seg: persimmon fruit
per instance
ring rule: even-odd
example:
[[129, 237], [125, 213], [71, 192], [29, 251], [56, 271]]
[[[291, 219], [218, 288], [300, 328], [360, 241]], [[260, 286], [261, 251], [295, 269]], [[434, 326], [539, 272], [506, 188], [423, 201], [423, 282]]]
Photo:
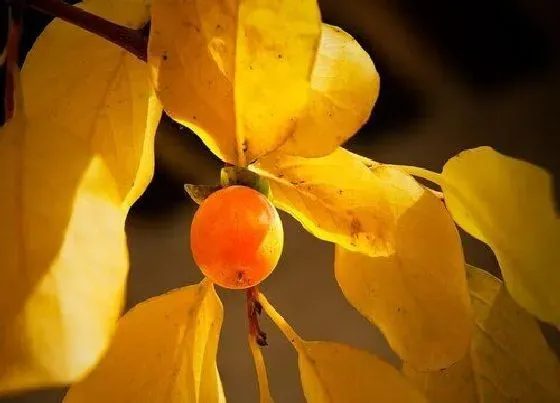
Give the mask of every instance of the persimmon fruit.
[[270, 275], [276, 266], [282, 253], [284, 236], [282, 223], [276, 209], [263, 194], [247, 186], [233, 185], [214, 192], [201, 203], [193, 218], [190, 234], [190, 244], [194, 260], [205, 276], [220, 286], [231, 289], [244, 289], [257, 285]]

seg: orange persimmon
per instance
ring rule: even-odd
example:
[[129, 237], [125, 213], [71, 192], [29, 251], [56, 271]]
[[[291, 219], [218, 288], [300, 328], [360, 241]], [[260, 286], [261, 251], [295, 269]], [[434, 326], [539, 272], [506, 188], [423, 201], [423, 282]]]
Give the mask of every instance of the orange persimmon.
[[275, 268], [282, 252], [283, 244], [283, 226], [276, 209], [263, 194], [249, 187], [234, 185], [217, 191], [204, 200], [195, 214], [191, 225], [190, 242], [194, 260], [205, 276], [215, 283], [225, 288], [242, 289], [254, 286], [263, 281]]

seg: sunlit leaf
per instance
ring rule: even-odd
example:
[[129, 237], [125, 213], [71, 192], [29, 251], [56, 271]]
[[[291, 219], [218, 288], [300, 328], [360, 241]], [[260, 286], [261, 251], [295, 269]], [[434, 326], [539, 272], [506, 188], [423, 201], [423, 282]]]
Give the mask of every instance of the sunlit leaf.
[[348, 34], [339, 28], [328, 24], [323, 24], [320, 44], [311, 79], [312, 90], [306, 111], [298, 121], [293, 136], [288, 139], [281, 149], [284, 153], [312, 157], [327, 155], [332, 152], [355, 133], [368, 119], [379, 92], [379, 76], [367, 52]]
[[212, 285], [207, 279], [199, 284], [182, 288], [140, 303], [120, 320], [114, 339], [107, 353], [100, 363], [87, 378], [71, 387], [65, 399], [64, 403], [89, 403], [166, 402], [170, 403], [197, 402], [206, 403], [225, 402], [216, 364], [216, 357], [223, 314], [222, 305]]
[[[72, 382], [80, 378], [95, 365], [106, 350], [122, 308], [128, 265], [124, 223], [128, 207], [143, 192], [153, 173], [153, 136], [162, 110], [152, 92], [146, 68], [122, 49], [80, 29], [56, 20], [45, 29], [28, 55], [22, 75], [23, 88], [18, 88], [19, 99], [15, 119], [0, 132], [0, 168], [3, 175], [0, 184], [0, 347], [0, 392]], [[116, 2], [104, 0], [89, 0], [81, 6], [110, 20], [136, 28], [144, 24], [150, 15], [144, 0]]]
[[[117, 182], [118, 188], [125, 205], [130, 206], [143, 192], [152, 178], [154, 161], [153, 149], [155, 131], [161, 115], [161, 107], [155, 96], [145, 64], [121, 48], [66, 22], [55, 20], [42, 33], [27, 56], [22, 72], [23, 94], [26, 101], [26, 115], [35, 120], [44, 119], [55, 121], [61, 129], [89, 144], [93, 152], [103, 156]], [[107, 0], [87, 0], [80, 7], [115, 22], [139, 29], [149, 20], [149, 3], [144, 0], [113, 1]]]
[[128, 257], [124, 230], [125, 212], [122, 208], [117, 186], [104, 161], [80, 139], [48, 120], [26, 120], [16, 108], [16, 117], [0, 131], [0, 195], [0, 327], [0, 392], [74, 381], [92, 367], [107, 347], [122, 306], [128, 263]]
[[167, 113], [178, 122], [191, 128], [217, 156], [227, 162], [243, 165], [279, 147], [293, 131], [295, 122], [306, 106], [310, 89], [309, 82], [320, 35], [320, 15], [316, 0], [288, 0], [280, 1], [236, 0], [225, 2], [202, 0], [156, 0], [153, 5], [148, 60], [159, 96]]
[[560, 326], [560, 247], [560, 218], [555, 208], [551, 177], [545, 170], [520, 160], [505, 156], [488, 147], [482, 147], [466, 151], [451, 159], [444, 166], [441, 182], [446, 204], [457, 223], [473, 236], [488, 244], [497, 256], [506, 285], [513, 298], [522, 306], [542, 320]]
[[404, 371], [426, 394], [432, 403], [446, 403], [451, 401], [459, 403], [505, 402], [532, 403], [560, 402], [560, 363], [543, 336], [535, 319], [515, 303], [498, 279], [479, 269], [468, 267], [469, 285], [477, 325], [469, 355], [452, 367], [443, 371], [424, 373], [416, 371], [405, 364]]

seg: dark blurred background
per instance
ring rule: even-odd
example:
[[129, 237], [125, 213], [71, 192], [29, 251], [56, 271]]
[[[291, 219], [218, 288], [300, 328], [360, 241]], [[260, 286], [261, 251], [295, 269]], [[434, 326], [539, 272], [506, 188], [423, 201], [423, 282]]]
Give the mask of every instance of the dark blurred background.
[[[560, 184], [559, 136], [560, 132], [560, 8], [556, 0], [494, 0], [442, 1], [321, 0], [320, 4], [325, 22], [338, 25], [355, 36], [372, 56], [381, 76], [381, 93], [370, 121], [347, 145], [351, 150], [382, 162], [420, 166], [439, 171], [447, 159], [463, 149], [488, 144], [502, 152], [545, 167], [554, 174], [556, 185]], [[128, 298], [128, 308], [147, 298], [201, 280], [201, 274], [194, 265], [189, 250], [189, 226], [195, 206], [183, 192], [183, 183], [217, 183], [220, 164], [192, 133], [165, 119], [161, 122], [156, 142], [156, 174], [147, 191], [131, 211], [127, 225], [131, 262]], [[312, 237], [287, 215], [283, 214], [286, 236], [283, 258], [275, 271], [260, 289], [305, 339], [345, 342], [374, 352], [398, 366], [399, 361], [380, 334], [346, 302], [336, 284], [332, 268], [333, 246]], [[256, 402], [258, 398], [255, 372], [247, 345], [244, 292], [218, 290], [226, 309], [219, 354], [219, 366], [228, 400], [232, 403]], [[273, 396], [278, 403], [304, 402], [298, 376], [296, 356], [291, 347], [266, 319], [262, 319], [263, 329], [268, 332], [270, 345], [264, 349]], [[462, 233], [468, 262], [497, 274], [497, 262], [487, 247]], [[50, 18], [30, 11], [25, 13], [22, 58]], [[4, 403], [59, 402], [64, 390], [48, 390], [0, 400]], [[559, 352], [560, 336], [548, 326], [542, 326], [550, 343]], [[7, 21], [3, 12], [1, 26]]]

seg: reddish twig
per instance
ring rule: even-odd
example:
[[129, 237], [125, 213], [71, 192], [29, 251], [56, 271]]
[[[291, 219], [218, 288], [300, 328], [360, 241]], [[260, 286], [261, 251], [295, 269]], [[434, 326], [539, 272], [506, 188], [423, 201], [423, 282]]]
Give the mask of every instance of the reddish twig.
[[266, 333], [261, 330], [259, 324], [258, 319], [258, 315], [262, 312], [262, 307], [258, 300], [258, 291], [257, 287], [252, 287], [247, 290], [247, 311], [249, 326], [249, 331], [250, 337], [254, 337], [258, 345], [262, 347], [268, 345], [267, 341], [267, 337]]
[[103, 18], [88, 12], [78, 7], [65, 3], [61, 0], [26, 0], [24, 1], [16, 2], [46, 14], [59, 18], [67, 22], [80, 27], [117, 45], [134, 55], [139, 59], [143, 61], [147, 61], [147, 40], [140, 30], [137, 30], [108, 21]]
[[6, 45], [4, 62], [5, 66], [4, 72], [5, 76], [4, 99], [4, 121], [6, 122], [13, 117], [15, 106], [15, 69], [17, 69], [18, 56], [20, 37], [21, 39], [21, 9], [16, 5], [11, 5], [9, 8], [9, 23], [8, 36]]

